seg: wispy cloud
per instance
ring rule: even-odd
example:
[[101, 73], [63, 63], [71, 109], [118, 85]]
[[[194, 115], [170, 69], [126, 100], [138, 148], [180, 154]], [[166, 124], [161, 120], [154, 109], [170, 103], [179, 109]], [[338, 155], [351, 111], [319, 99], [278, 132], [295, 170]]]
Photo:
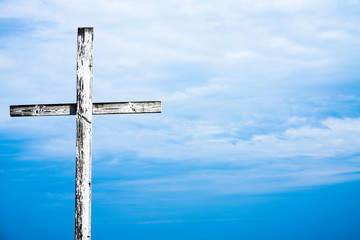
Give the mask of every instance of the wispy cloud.
[[[27, 155], [31, 160], [36, 157], [45, 161], [55, 155], [70, 157], [74, 153], [73, 142], [75, 123], [73, 118], [56, 118], [10, 119], [7, 108], [11, 104], [75, 102], [76, 58], [76, 29], [80, 26], [95, 26], [94, 101], [163, 100], [163, 111], [162, 115], [140, 116], [94, 116], [94, 154], [97, 160], [115, 169], [125, 163], [121, 157], [130, 153], [136, 164], [154, 166], [163, 161], [175, 162], [184, 168], [198, 163], [204, 170], [195, 167], [189, 173], [181, 173], [178, 179], [162, 175], [161, 166], [157, 177], [126, 182], [135, 188], [168, 191], [202, 191], [214, 193], [241, 193], [274, 191], [349, 180], [357, 177], [358, 166], [359, 132], [358, 66], [359, 38], [358, 15], [351, 10], [359, 8], [359, 1], [256, 1], [180, 1], [103, 1], [26, 1], [1, 1], [0, 17], [8, 28], [17, 29], [1, 35], [0, 64], [1, 79], [0, 98], [0, 130], [4, 135], [21, 136], [34, 139], [25, 150], [35, 153]], [[207, 170], [224, 163], [224, 170]], [[237, 165], [245, 168], [233, 170]], [[143, 159], [152, 159], [149, 163]]]

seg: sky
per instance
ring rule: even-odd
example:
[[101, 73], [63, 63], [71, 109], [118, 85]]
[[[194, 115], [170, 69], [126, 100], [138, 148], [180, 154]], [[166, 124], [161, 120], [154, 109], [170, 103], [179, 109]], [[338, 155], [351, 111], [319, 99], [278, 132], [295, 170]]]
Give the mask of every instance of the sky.
[[10, 118], [9, 105], [31, 104], [72, 103], [76, 102], [76, 36], [78, 27], [94, 27], [94, 102], [113, 102], [162, 100], [162, 114], [120, 115], [93, 116], [92, 209], [92, 239], [185, 239], [204, 240], [227, 239], [309, 239], [360, 239], [360, 59], [360, 0], [248, 0], [148, 1], [138, 0], [74, 1], [0, 0], [0, 240], [37, 239], [74, 239], [75, 193], [75, 146], [76, 122], [73, 116]]

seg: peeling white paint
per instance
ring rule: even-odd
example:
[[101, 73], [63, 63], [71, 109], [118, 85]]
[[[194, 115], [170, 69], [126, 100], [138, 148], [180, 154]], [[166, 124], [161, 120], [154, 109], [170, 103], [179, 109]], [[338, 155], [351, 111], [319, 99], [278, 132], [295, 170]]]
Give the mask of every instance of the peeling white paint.
[[93, 28], [79, 28], [77, 41], [78, 45], [77, 58], [77, 102], [76, 121], [77, 125], [76, 144], [76, 187], [75, 196], [76, 200], [75, 207], [75, 240], [80, 240], [91, 239], [91, 157], [92, 133], [92, 105], [93, 71]]

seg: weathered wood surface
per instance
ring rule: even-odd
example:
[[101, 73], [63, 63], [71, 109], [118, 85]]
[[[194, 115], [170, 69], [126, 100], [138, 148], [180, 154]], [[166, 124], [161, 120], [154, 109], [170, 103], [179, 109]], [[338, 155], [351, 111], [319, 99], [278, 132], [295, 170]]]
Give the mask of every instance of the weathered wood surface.
[[71, 115], [75, 115], [76, 113], [76, 104], [37, 104], [35, 105], [11, 105], [10, 108], [10, 116], [12, 117], [33, 116], [52, 116]]
[[76, 176], [75, 207], [75, 240], [91, 240], [91, 156], [92, 134], [92, 99], [93, 77], [93, 28], [79, 28], [77, 42], [78, 46], [77, 53], [77, 93], [76, 120], [77, 124], [76, 145]]
[[10, 114], [12, 117], [31, 116], [49, 116], [76, 115], [77, 128], [76, 141], [76, 170], [75, 213], [75, 240], [91, 240], [91, 167], [92, 123], [92, 115], [111, 114], [159, 113], [161, 113], [161, 101], [155, 101], [119, 102], [97, 103], [92, 103], [93, 62], [93, 28], [78, 28], [78, 35], [77, 74], [77, 104], [48, 104], [26, 105], [10, 105]]
[[130, 114], [151, 113], [161, 113], [162, 109], [161, 108], [161, 102], [159, 101], [140, 101], [136, 102], [132, 102], [104, 103], [94, 103], [93, 108], [93, 115], [112, 114]]
[[[115, 102], [93, 103], [92, 112], [93, 115], [114, 114], [130, 114], [153, 113], [161, 113], [161, 101], [138, 101], [134, 102]], [[39, 104], [35, 105], [10, 105], [10, 117], [36, 116], [54, 116], [75, 115], [77, 110], [76, 104]]]

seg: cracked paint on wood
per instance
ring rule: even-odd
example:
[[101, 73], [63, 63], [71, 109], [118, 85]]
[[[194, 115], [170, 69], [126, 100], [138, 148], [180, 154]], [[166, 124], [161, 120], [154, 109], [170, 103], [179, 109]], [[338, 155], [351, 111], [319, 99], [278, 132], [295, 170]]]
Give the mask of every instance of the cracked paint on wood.
[[77, 94], [76, 117], [77, 128], [76, 141], [76, 180], [75, 203], [75, 240], [80, 240], [91, 239], [91, 156], [92, 134], [92, 99], [93, 77], [93, 28], [78, 28], [77, 48]]
[[161, 102], [159, 101], [142, 101], [144, 102], [138, 101], [140, 102], [130, 102], [108, 103], [97, 103], [93, 105], [93, 115], [112, 114], [127, 114], [148, 113], [161, 113]]
[[[115, 114], [130, 114], [153, 113], [161, 113], [161, 101], [138, 101], [134, 102], [115, 102], [93, 103], [92, 110], [92, 115]], [[35, 105], [10, 105], [10, 117], [36, 116], [57, 116], [72, 115], [76, 115], [76, 111], [77, 107], [76, 104], [39, 104]]]

